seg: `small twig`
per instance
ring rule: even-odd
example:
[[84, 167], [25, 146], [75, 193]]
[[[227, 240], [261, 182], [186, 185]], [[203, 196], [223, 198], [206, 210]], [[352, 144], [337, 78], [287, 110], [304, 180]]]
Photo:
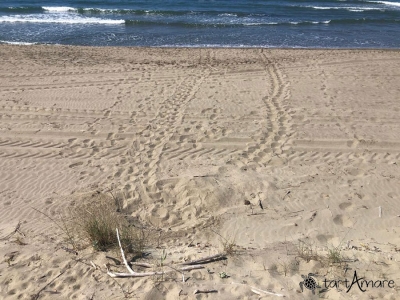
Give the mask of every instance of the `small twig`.
[[[107, 272], [107, 274], [111, 277], [115, 278], [120, 277], [118, 278], [137, 277], [144, 277], [158, 275], [164, 275], [171, 272], [175, 271], [175, 269], [173, 269], [168, 271], [156, 272], [138, 273], [134, 272], [133, 274], [131, 273], [119, 273], [111, 272], [106, 264]], [[189, 266], [178, 269], [180, 271], [179, 272], [192, 270], [197, 269], [202, 269], [205, 267], [200, 265], [195, 265], [197, 266]]]
[[379, 218], [383, 217], [382, 216], [382, 208], [383, 207], [379, 206]]
[[60, 225], [52, 218], [48, 215], [41, 211], [33, 207], [31, 207], [31, 208], [47, 217], [49, 219], [55, 224], [64, 232], [65, 232], [65, 228], [64, 228]]
[[120, 265], [121, 263], [121, 261], [113, 257], [109, 256], [106, 255], [106, 258], [112, 260], [113, 261], [115, 265]]
[[259, 199], [259, 205], [262, 210], [264, 209], [262, 203], [261, 199]]
[[51, 284], [58, 278], [66, 272], [66, 269], [63, 271], [49, 282], [41, 289], [35, 294], [31, 296], [31, 300], [35, 300], [39, 299], [40, 293], [42, 292]]
[[151, 268], [155, 266], [154, 265], [146, 263], [138, 262], [131, 262], [131, 265], [139, 266], [147, 268]]
[[19, 221], [15, 228], [13, 232], [12, 232], [6, 236], [2, 238], [0, 238], [0, 240], [6, 240], [8, 239], [16, 233], [18, 232], [19, 233], [25, 237], [25, 233], [24, 235], [20, 230], [21, 225], [21, 221]]
[[193, 265], [207, 263], [212, 262], [217, 260], [226, 259], [226, 253], [221, 253], [219, 254], [218, 254], [202, 258], [195, 260], [190, 261], [179, 264], [181, 265]]
[[305, 210], [303, 209], [301, 210], [300, 210], [292, 212], [287, 213], [286, 215], [293, 214], [297, 213], [302, 212]]
[[90, 261], [91, 264], [96, 271], [98, 268], [99, 267], [95, 264], [94, 263], [93, 261]]
[[62, 246], [61, 249], [72, 254], [77, 255], [78, 255], [78, 252], [72, 249], [70, 249], [66, 247]]
[[283, 196], [282, 200], [284, 200], [286, 197], [287, 196], [292, 192], [290, 191], [289, 191]]
[[317, 214], [317, 212], [314, 212], [310, 218], [310, 222], [312, 222], [316, 216]]
[[218, 291], [216, 290], [200, 290], [196, 289], [194, 292], [194, 294], [205, 293], [218, 293]]

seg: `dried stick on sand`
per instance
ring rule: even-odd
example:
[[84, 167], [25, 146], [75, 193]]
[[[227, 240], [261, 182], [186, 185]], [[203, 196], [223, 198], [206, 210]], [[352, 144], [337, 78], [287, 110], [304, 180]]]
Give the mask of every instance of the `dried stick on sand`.
[[194, 265], [204, 263], [212, 262], [218, 260], [227, 258], [226, 257], [226, 253], [222, 253], [218, 254], [202, 258], [195, 260], [190, 261], [179, 264], [181, 265]]
[[9, 239], [12, 236], [16, 233], [18, 232], [19, 233], [24, 236], [26, 235], [24, 233], [20, 231], [21, 223], [21, 221], [19, 221], [16, 227], [13, 232], [12, 232], [6, 236], [2, 238], [0, 238], [0, 241]]
[[123, 262], [129, 273], [119, 273], [111, 272], [108, 267], [109, 266], [106, 266], [107, 270], [107, 274], [111, 277], [115, 278], [116, 277], [143, 277], [157, 275], [162, 275], [167, 273], [176, 271], [181, 272], [196, 269], [200, 269], [204, 268], [203, 266], [199, 265], [193, 266], [189, 266], [178, 269], [174, 269], [167, 271], [155, 272], [151, 272], [139, 273], [132, 270], [127, 261], [120, 241], [120, 238], [118, 229], [116, 229], [117, 236], [118, 242], [120, 249]]
[[216, 290], [200, 290], [196, 289], [193, 294], [206, 293], [218, 293], [218, 291]]

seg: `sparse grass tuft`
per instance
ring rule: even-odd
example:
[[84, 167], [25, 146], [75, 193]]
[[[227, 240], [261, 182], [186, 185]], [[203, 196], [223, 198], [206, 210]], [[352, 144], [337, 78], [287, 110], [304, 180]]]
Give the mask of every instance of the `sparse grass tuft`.
[[226, 239], [221, 241], [223, 245], [223, 249], [226, 254], [229, 255], [234, 255], [237, 251], [237, 245], [235, 239], [236, 238], [229, 238], [229, 237]]
[[220, 240], [222, 244], [223, 248], [223, 252], [227, 254], [225, 255], [232, 255], [236, 254], [238, 250], [238, 246], [237, 246], [235, 237], [229, 236], [227, 238], [223, 236], [217, 232], [211, 229], [211, 230], [221, 238]]
[[343, 256], [341, 252], [341, 245], [336, 247], [332, 246], [331, 247], [327, 247], [327, 251], [322, 253], [318, 253], [317, 248], [314, 246], [299, 239], [299, 243], [297, 247], [297, 257], [303, 258], [306, 262], [310, 262], [311, 260], [320, 262], [323, 265], [341, 264], [344, 260]]
[[336, 247], [332, 247], [328, 248], [328, 252], [326, 257], [328, 261], [330, 264], [335, 263], [340, 263], [343, 261], [343, 257], [341, 253], [340, 245]]
[[97, 251], [106, 251], [118, 245], [116, 230], [118, 227], [120, 234], [121, 243], [125, 252], [134, 254], [136, 256], [141, 256], [147, 243], [147, 235], [145, 235], [144, 230], [131, 226], [125, 217], [121, 212], [121, 202], [117, 199], [115, 195], [110, 196], [100, 192], [95, 192], [81, 198], [79, 204], [71, 209], [67, 218], [65, 215], [61, 217], [61, 224], [47, 214], [37, 209], [32, 207], [36, 211], [44, 215], [63, 231], [67, 243], [71, 244], [75, 251], [80, 250], [90, 245]]
[[88, 197], [82, 200], [82, 204], [77, 205], [71, 212], [71, 220], [73, 221], [70, 225], [78, 238], [80, 240], [90, 244], [95, 250], [106, 251], [117, 245], [116, 228], [118, 228], [120, 232], [121, 243], [125, 251], [129, 253], [141, 254], [145, 246], [145, 236], [143, 232], [134, 227], [130, 226], [125, 217], [119, 212], [119, 208], [112, 197], [101, 193], [95, 193]]
[[299, 240], [299, 242], [297, 246], [297, 256], [303, 259], [307, 262], [309, 262], [312, 260], [319, 260], [320, 257], [319, 256], [316, 247], [313, 246], [313, 245], [302, 240]]

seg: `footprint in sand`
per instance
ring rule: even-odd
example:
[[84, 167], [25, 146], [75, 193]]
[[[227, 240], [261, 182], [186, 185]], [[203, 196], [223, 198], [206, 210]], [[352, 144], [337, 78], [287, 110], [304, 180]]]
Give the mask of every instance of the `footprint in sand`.
[[346, 227], [350, 227], [354, 224], [352, 220], [349, 217], [345, 216], [339, 214], [334, 217], [333, 222], [337, 225], [343, 226]]
[[339, 204], [339, 208], [342, 210], [349, 210], [349, 209], [352, 205], [353, 204], [346, 202], [342, 202], [344, 203]]

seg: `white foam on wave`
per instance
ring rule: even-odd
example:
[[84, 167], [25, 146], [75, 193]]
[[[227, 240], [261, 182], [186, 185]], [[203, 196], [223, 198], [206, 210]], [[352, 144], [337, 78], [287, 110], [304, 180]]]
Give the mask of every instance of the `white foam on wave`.
[[295, 22], [297, 21], [285, 22], [280, 22], [282, 23], [274, 22], [269, 22], [265, 23], [261, 22], [249, 23], [244, 23], [241, 25], [248, 26], [253, 26], [272, 25], [285, 25], [289, 24], [292, 25], [311, 24], [328, 24], [332, 21], [330, 20], [326, 20], [328, 21], [303, 21]]
[[391, 6], [393, 6], [400, 7], [400, 3], [398, 2], [382, 1], [369, 1], [369, 3], [377, 3], [386, 5]]
[[34, 45], [38, 43], [25, 42], [22, 42], [8, 41], [0, 40], [0, 44], [18, 45]]
[[328, 21], [304, 21], [294, 22], [296, 21], [278, 23], [276, 22], [272, 22], [264, 23], [260, 22], [256, 23], [245, 23], [241, 25], [245, 26], [253, 26], [272, 25], [285, 25], [289, 24], [292, 25], [311, 24], [328, 24], [332, 21], [330, 20], [326, 20]]
[[220, 13], [222, 14], [218, 14], [218, 16], [222, 16], [233, 17], [237, 17], [237, 14], [231, 13]]
[[280, 23], [274, 22], [269, 22], [265, 23], [259, 22], [254, 22], [252, 23], [243, 23], [244, 26], [254, 26], [269, 25], [277, 25]]
[[108, 24], [112, 25], [119, 24], [124, 24], [126, 20], [115, 20], [109, 19], [91, 18], [78, 16], [74, 16], [61, 14], [59, 15], [40, 15], [42, 16], [34, 15], [22, 15], [6, 16], [0, 17], [0, 23], [53, 23], [74, 24]]
[[50, 7], [44, 6], [46, 7], [42, 7], [45, 11], [54, 12], [59, 12], [57, 13], [65, 12], [76, 11], [76, 9], [71, 7]]
[[[312, 6], [308, 6], [314, 9], [323, 10], [335, 9], [335, 7], [326, 7]], [[338, 9], [337, 7], [336, 9]]]
[[382, 10], [382, 8], [372, 7], [354, 7], [346, 6], [330, 7], [312, 6], [308, 6], [311, 8], [318, 10], [346, 10], [356, 12], [368, 11], [373, 10]]

